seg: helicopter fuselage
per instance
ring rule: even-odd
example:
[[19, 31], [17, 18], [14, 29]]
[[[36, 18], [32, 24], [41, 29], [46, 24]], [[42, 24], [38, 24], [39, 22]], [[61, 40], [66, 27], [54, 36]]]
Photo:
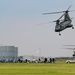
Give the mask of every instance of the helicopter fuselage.
[[70, 23], [73, 21], [64, 21], [62, 22], [58, 23], [60, 24], [56, 24], [55, 28], [55, 32], [59, 32], [67, 28], [73, 27], [74, 26]]
[[[72, 17], [71, 19], [68, 12], [71, 12], [69, 10], [71, 6], [70, 5], [66, 11], [54, 12], [48, 13], [44, 13], [44, 15], [49, 14], [64, 13], [64, 14], [61, 15], [60, 18], [59, 18], [56, 20], [52, 22], [56, 22], [55, 31], [55, 32], [59, 32], [59, 35], [62, 35], [60, 33], [61, 31], [66, 29], [67, 28], [71, 28], [71, 26], [73, 30], [74, 28], [72, 24], [71, 25], [72, 21], [72, 19], [71, 21]], [[63, 20], [62, 22], [62, 17], [64, 17]]]

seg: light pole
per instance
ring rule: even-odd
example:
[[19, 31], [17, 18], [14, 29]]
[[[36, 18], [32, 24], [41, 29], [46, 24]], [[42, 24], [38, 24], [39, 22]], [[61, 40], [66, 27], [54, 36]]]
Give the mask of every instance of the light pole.
[[41, 56], [41, 48], [39, 48], [36, 53], [38, 53], [39, 59]]

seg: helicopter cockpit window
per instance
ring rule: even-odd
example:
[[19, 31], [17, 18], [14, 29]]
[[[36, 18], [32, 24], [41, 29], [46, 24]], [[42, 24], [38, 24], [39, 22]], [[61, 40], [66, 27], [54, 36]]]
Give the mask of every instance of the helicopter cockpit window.
[[56, 29], [60, 29], [60, 25], [56, 25], [55, 29], [56, 27]]

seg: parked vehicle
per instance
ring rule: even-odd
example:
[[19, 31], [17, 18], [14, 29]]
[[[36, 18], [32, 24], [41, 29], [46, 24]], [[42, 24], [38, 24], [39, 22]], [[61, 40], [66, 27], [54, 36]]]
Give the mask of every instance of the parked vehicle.
[[75, 59], [71, 59], [73, 60], [66, 60], [66, 63], [75, 63]]

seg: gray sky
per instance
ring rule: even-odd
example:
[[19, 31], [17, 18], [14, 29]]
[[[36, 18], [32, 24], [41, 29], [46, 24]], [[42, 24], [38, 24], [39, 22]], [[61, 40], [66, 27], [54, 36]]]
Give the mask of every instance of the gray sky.
[[[75, 30], [69, 29], [67, 29], [61, 32], [61, 36], [59, 36], [59, 33], [54, 32], [55, 24], [55, 23], [46, 24], [40, 25], [35, 25], [37, 24], [46, 22], [50, 22], [59, 18], [62, 14], [61, 12], [61, 14], [49, 15], [42, 15], [42, 13], [47, 12], [61, 11], [65, 10], [71, 5], [72, 5], [71, 10], [75, 10], [75, 1], [73, 0], [0, 0], [0, 44], [5, 45], [13, 45], [18, 47], [19, 51], [19, 55], [32, 55], [39, 56], [39, 51], [37, 54], [37, 52], [40, 48], [41, 52], [40, 51], [41, 55], [42, 56], [58, 57], [60, 56], [72, 56], [73, 52], [74, 51], [63, 49], [62, 50], [63, 46], [61, 45], [68, 44], [73, 44], [74, 46], [75, 42]], [[75, 14], [74, 14], [75, 12], [70, 12], [70, 16], [72, 16], [70, 17], [75, 18]], [[74, 24], [75, 22], [74, 22], [75, 20], [73, 19], [73, 21], [72, 23]], [[74, 26], [75, 28], [75, 25]]]

